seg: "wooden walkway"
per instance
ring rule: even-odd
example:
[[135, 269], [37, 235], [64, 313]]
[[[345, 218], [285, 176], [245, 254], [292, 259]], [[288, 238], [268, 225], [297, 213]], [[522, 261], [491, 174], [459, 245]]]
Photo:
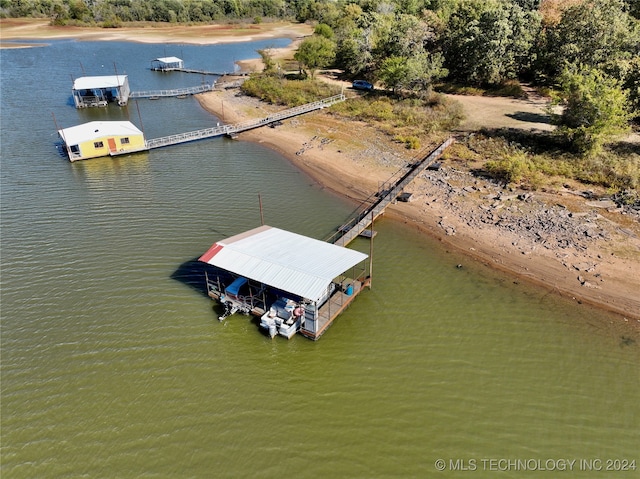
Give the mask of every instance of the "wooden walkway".
[[376, 218], [383, 214], [387, 206], [392, 203], [415, 178], [438, 159], [442, 156], [443, 152], [455, 141], [452, 136], [428, 155], [422, 159], [410, 165], [407, 171], [393, 184], [389, 188], [384, 187], [378, 191], [372, 204], [360, 212], [356, 214], [352, 220], [339, 228], [338, 232], [330, 242], [340, 246], [345, 246], [367, 229]]
[[214, 89], [215, 84], [203, 84], [198, 86], [175, 89], [148, 91], [134, 91], [129, 94], [129, 98], [152, 98], [171, 97], [186, 96], [210, 91]]
[[342, 94], [275, 113], [263, 118], [230, 125], [219, 125], [215, 127], [152, 139], [146, 140], [146, 149], [158, 148], [193, 141], [227, 135], [231, 136], [239, 133], [264, 126], [309, 112], [325, 108], [339, 102], [344, 101], [345, 96]]
[[306, 337], [315, 340], [319, 339], [339, 315], [353, 302], [356, 297], [362, 290], [365, 285], [362, 281], [354, 280], [347, 280], [353, 287], [352, 294], [348, 295], [342, 290], [336, 291], [321, 307], [318, 312], [317, 326], [317, 330], [315, 334], [302, 329], [298, 332]]

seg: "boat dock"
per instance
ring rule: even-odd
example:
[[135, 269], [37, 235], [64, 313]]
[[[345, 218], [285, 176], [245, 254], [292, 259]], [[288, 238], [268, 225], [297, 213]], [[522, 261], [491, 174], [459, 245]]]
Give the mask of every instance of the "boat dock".
[[387, 206], [393, 202], [402, 194], [404, 189], [421, 173], [440, 158], [446, 149], [455, 141], [453, 137], [450, 137], [437, 148], [423, 158], [409, 165], [405, 171], [403, 171], [399, 179], [387, 181], [372, 198], [372, 201], [366, 201], [361, 211], [355, 214], [351, 221], [341, 226], [338, 231], [329, 241], [340, 246], [345, 246], [358, 236], [364, 233], [377, 217], [383, 214]]
[[174, 97], [187, 96], [214, 90], [215, 83], [213, 84], [204, 84], [192, 87], [173, 89], [149, 91], [134, 91], [129, 94], [129, 98], [150, 99], [156, 99], [164, 97]]
[[184, 133], [146, 140], [145, 145], [147, 149], [157, 148], [226, 135], [232, 136], [242, 132], [257, 128], [313, 111], [325, 108], [339, 102], [344, 101], [345, 96], [341, 94], [314, 102], [278, 112], [257, 120], [251, 120], [235, 124], [223, 125], [218, 125], [214, 127]]
[[352, 294], [345, 293], [345, 288], [341, 288], [334, 293], [319, 309], [317, 323], [317, 331], [312, 332], [301, 329], [300, 334], [312, 340], [318, 340], [324, 333], [338, 316], [352, 303], [362, 290], [365, 287], [369, 285], [369, 279], [360, 280], [358, 279], [349, 278], [344, 282], [349, 284], [353, 287]]
[[170, 68], [155, 67], [151, 67], [151, 71], [171, 72], [194, 73], [192, 74], [208, 75], [221, 77], [224, 76], [248, 76], [251, 74], [248, 72], [217, 72], [195, 69], [186, 68], [182, 67]]

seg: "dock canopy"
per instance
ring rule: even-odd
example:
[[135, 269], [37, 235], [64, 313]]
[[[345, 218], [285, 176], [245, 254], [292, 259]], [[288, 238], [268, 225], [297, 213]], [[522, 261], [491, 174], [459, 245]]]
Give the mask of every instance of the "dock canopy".
[[164, 71], [166, 70], [179, 69], [183, 68], [183, 60], [174, 56], [169, 57], [163, 57], [152, 60], [152, 70], [159, 70]]
[[198, 260], [235, 274], [296, 295], [312, 301], [317, 301], [323, 296], [334, 279], [367, 258], [366, 254], [343, 247], [265, 225], [217, 242], [205, 253]]
[[124, 86], [127, 81], [127, 75], [113, 75], [111, 76], [94, 76], [80, 77], [74, 81], [73, 90], [88, 90], [112, 88], [116, 88]]
[[76, 108], [81, 108], [101, 106], [105, 106], [111, 102], [116, 102], [121, 106], [127, 105], [130, 93], [130, 89], [127, 75], [112, 75], [110, 76], [87, 76], [76, 79], [73, 84], [72, 94]]

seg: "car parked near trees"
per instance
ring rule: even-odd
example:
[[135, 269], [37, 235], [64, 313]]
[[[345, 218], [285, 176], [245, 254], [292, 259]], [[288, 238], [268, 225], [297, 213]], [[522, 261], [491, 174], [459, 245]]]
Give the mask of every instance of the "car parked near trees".
[[370, 91], [374, 89], [374, 87], [371, 83], [364, 80], [356, 80], [352, 82], [352, 86], [354, 89], [361, 90]]

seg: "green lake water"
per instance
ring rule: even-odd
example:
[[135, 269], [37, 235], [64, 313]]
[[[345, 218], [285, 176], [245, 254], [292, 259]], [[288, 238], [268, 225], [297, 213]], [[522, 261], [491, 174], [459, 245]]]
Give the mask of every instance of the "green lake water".
[[[207, 127], [217, 123], [192, 98], [139, 102], [138, 107], [77, 111], [70, 103], [71, 75], [109, 74], [114, 61], [136, 91], [199, 84], [199, 76], [158, 74], [148, 71], [149, 60], [166, 54], [182, 57], [189, 68], [227, 69], [265, 44], [203, 47], [57, 41], [46, 47], [1, 51], [1, 185], [1, 478], [220, 478], [609, 477], [639, 477], [640, 461], [640, 336], [620, 318], [573, 302], [498, 274], [448, 250], [408, 226], [385, 219], [376, 223], [373, 288], [363, 292], [320, 340], [267, 338], [251, 318], [236, 315], [220, 323], [212, 303], [202, 291], [204, 281], [193, 261], [217, 240], [259, 225], [258, 195], [261, 195], [267, 224], [322, 239], [343, 223], [356, 206], [326, 192], [273, 151], [239, 140], [213, 139], [131, 156], [70, 163], [57, 152], [54, 119], [63, 128], [94, 119], [141, 119], [148, 138]], [[350, 246], [369, 253], [369, 240], [359, 239]]]

